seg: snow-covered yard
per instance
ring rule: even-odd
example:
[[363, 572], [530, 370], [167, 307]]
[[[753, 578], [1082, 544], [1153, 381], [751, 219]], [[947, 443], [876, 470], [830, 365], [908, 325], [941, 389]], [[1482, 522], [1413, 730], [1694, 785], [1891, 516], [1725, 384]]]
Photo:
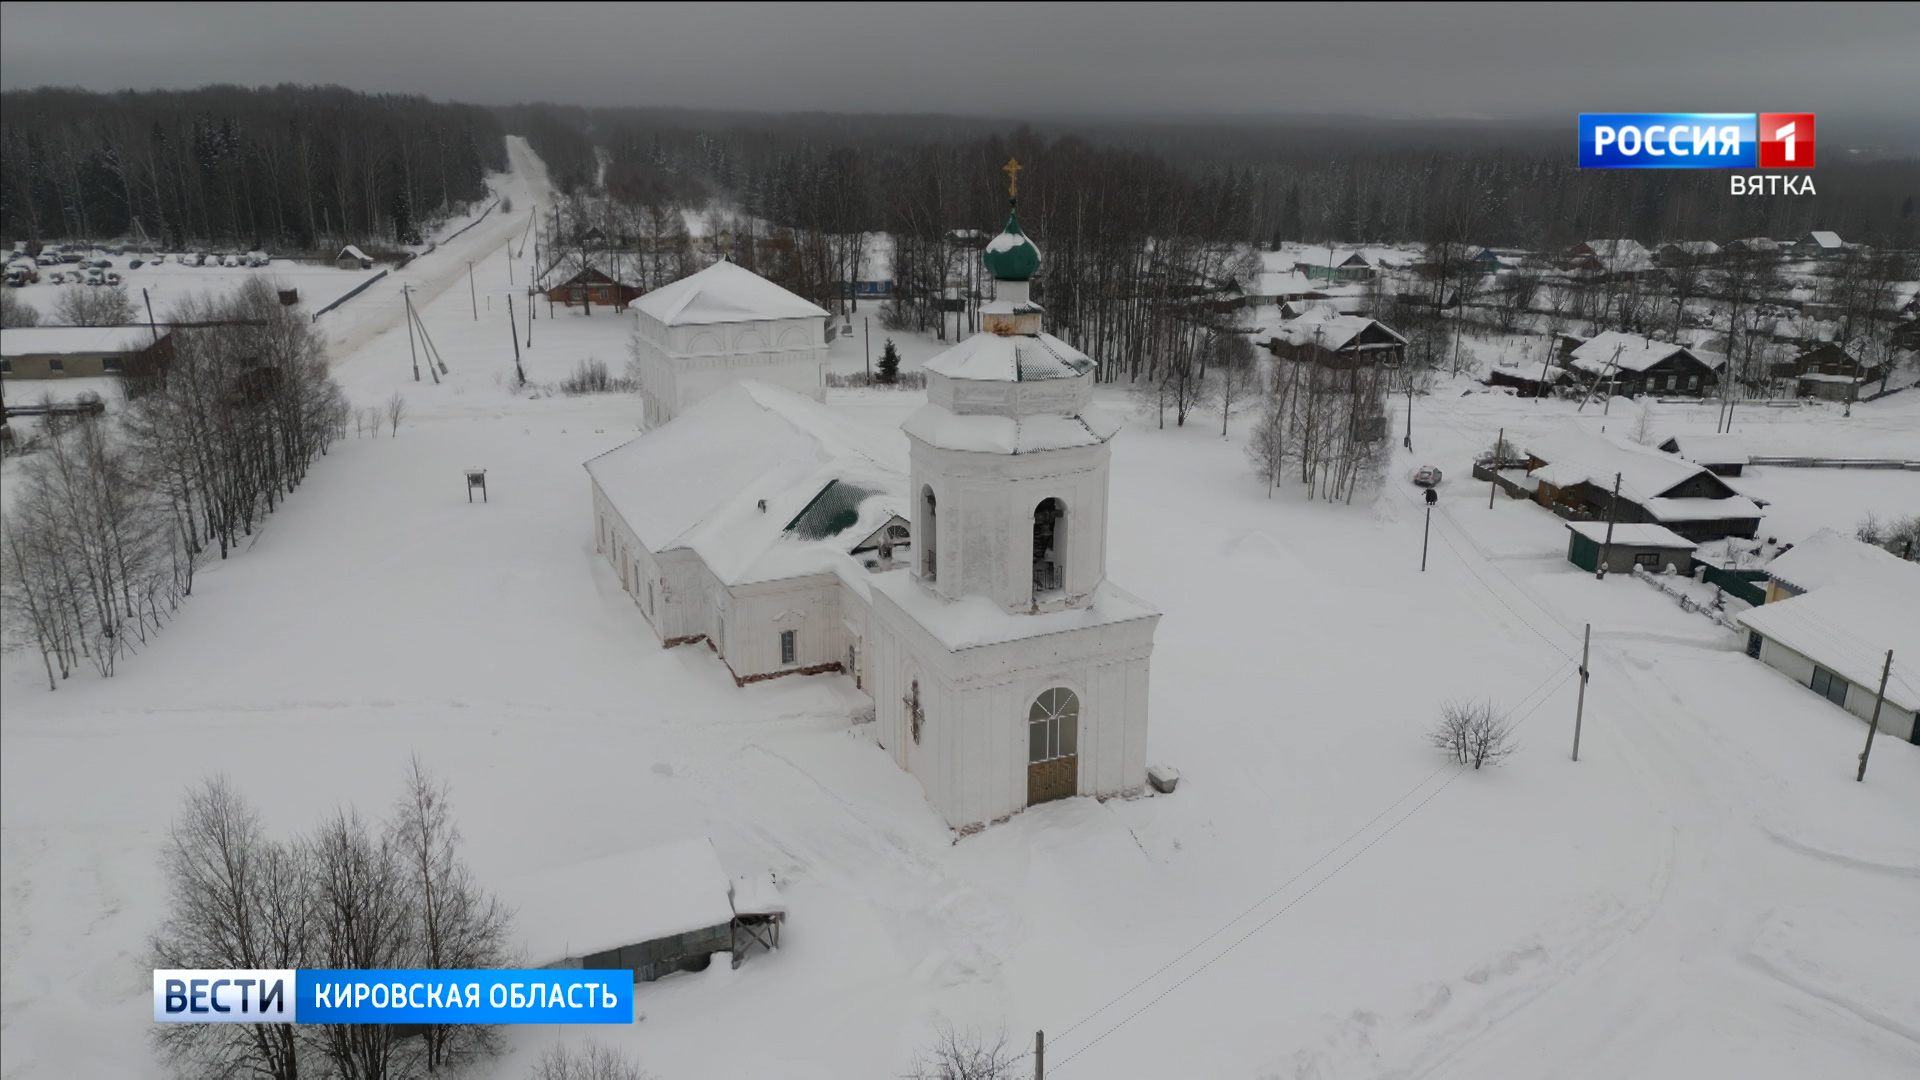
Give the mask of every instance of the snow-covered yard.
[[[1415, 402], [1412, 454], [1397, 450], [1385, 489], [1340, 507], [1264, 489], [1215, 413], [1163, 431], [1140, 417], [1115, 441], [1109, 571], [1165, 611], [1154, 656], [1151, 755], [1185, 776], [1175, 795], [1048, 804], [958, 842], [852, 714], [862, 697], [843, 676], [783, 679], [740, 689], [706, 649], [664, 649], [595, 550], [583, 462], [638, 432], [638, 399], [514, 391], [505, 231], [523, 222], [538, 183], [520, 175], [515, 218], [480, 227], [406, 271], [450, 371], [442, 385], [414, 381], [396, 283], [323, 318], [348, 395], [364, 408], [400, 391], [409, 408], [396, 436], [347, 437], [245, 550], [204, 572], [170, 628], [110, 681], [80, 674], [52, 694], [27, 656], [8, 654], [0, 716], [3, 1076], [152, 1076], [144, 940], [163, 914], [157, 853], [187, 784], [224, 771], [286, 836], [341, 804], [384, 810], [411, 751], [451, 782], [472, 865], [489, 882], [696, 836], [711, 837], [730, 873], [776, 870], [790, 911], [781, 952], [639, 987], [633, 1027], [592, 1032], [661, 1076], [897, 1076], [939, 1023], [1026, 1039], [1047, 1030], [1049, 1074], [1072, 1076], [1896, 1077], [1920, 1059], [1920, 746], [1881, 742], [1866, 784], [1852, 781], [1863, 725], [1741, 653], [1739, 638], [1624, 576], [1599, 582], [1567, 563], [1562, 522], [1467, 479], [1472, 456], [1504, 425], [1510, 438], [1625, 419], [1451, 387]], [[1772, 500], [1783, 540], [1878, 509], [1920, 513], [1920, 474], [1756, 471], [1743, 487]], [[1920, 394], [1829, 414], [1763, 419], [1774, 442], [1864, 455], [1920, 445]], [[1523, 749], [1498, 770], [1458, 772], [1422, 738], [1442, 699], [1481, 697], [1515, 710]], [[523, 363], [537, 387], [591, 356], [622, 368], [630, 317], [540, 307]], [[828, 401], [879, 430], [897, 427], [920, 394], [836, 391]], [[1427, 572], [1418, 570], [1424, 510], [1408, 475], [1425, 462], [1445, 469]], [[523, 1027], [490, 1075], [519, 1077], [544, 1046], [586, 1033]], [[1582, 624], [1595, 629], [1580, 762], [1569, 761]], [[833, 371], [861, 369], [859, 318], [832, 350]], [[469, 504], [461, 472], [486, 467], [491, 501]], [[893, 333], [912, 370], [940, 345]], [[1712, 407], [1662, 418], [1711, 431]], [[472, 257], [478, 307], [457, 288]]]

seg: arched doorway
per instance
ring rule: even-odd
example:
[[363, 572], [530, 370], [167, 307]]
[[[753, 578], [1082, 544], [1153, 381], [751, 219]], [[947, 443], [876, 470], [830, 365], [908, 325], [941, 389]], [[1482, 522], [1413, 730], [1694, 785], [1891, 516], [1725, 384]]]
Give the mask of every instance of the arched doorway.
[[1029, 749], [1028, 806], [1071, 796], [1077, 793], [1077, 733], [1079, 705], [1076, 693], [1064, 687], [1055, 687], [1042, 692], [1029, 709]]
[[919, 534], [914, 539], [921, 547], [921, 575], [925, 581], [937, 580], [937, 511], [935, 494], [929, 485], [922, 489], [920, 513], [915, 531]]
[[1065, 590], [1066, 510], [1064, 503], [1059, 498], [1047, 498], [1035, 507], [1032, 535], [1032, 586], [1034, 603], [1038, 603], [1052, 595]]

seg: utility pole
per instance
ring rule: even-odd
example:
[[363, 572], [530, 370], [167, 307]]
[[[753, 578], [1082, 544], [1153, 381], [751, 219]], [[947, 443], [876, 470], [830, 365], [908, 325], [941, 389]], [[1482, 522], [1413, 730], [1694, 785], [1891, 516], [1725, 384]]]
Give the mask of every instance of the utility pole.
[[516, 374], [519, 386], [525, 386], [526, 380], [522, 366], [517, 326], [510, 298], [506, 306], [510, 316], [510, 332], [514, 348]]
[[1498, 470], [1503, 461], [1504, 443], [1504, 428], [1502, 427], [1499, 432], [1494, 450], [1494, 457], [1490, 471], [1493, 477], [1490, 483], [1489, 502], [1488, 507], [1490, 511], [1493, 507], [1498, 488], [1497, 479]]
[[1617, 472], [1615, 483], [1609, 503], [1607, 526], [1602, 552], [1596, 568], [1596, 580], [1603, 580], [1609, 566], [1611, 541], [1616, 515], [1618, 494], [1621, 484], [1621, 473]]
[[1432, 510], [1437, 501], [1437, 492], [1429, 487], [1425, 493], [1426, 514], [1423, 532], [1423, 544], [1421, 566], [1421, 572], [1425, 571], [1427, 562]]
[[1404, 440], [1404, 447], [1411, 452], [1411, 425], [1413, 405], [1413, 379], [1411, 366], [1404, 366], [1406, 371], [1407, 379], [1407, 405], [1406, 432]]
[[1892, 650], [1888, 650], [1883, 666], [1883, 672], [1875, 705], [1870, 722], [1866, 745], [1859, 757], [1859, 767], [1856, 777], [1857, 782], [1863, 780], [1877, 728], [1886, 687], [1890, 674], [1892, 658]]
[[870, 341], [870, 316], [863, 316], [863, 346], [865, 350], [867, 383], [871, 387], [872, 379], [872, 371]]
[[1572, 760], [1577, 762], [1579, 750], [1584, 707], [1585, 690], [1590, 677], [1588, 664], [1591, 632], [1591, 624], [1587, 623], [1585, 629], [1581, 662], [1578, 673], [1580, 681], [1576, 709], [1576, 721], [1573, 745]]
[[1034, 1054], [1035, 1060], [1035, 1080], [1044, 1080], [1044, 1032], [1037, 1029], [1036, 1033]]
[[420, 381], [417, 352], [415, 348], [413, 318], [410, 300], [409, 287], [403, 283], [403, 301], [406, 311], [406, 318], [409, 334], [410, 357], [412, 358], [413, 376], [416, 382]]
[[150, 331], [156, 344], [159, 342], [159, 337], [149, 294], [147, 288], [142, 287], [143, 300], [148, 311]]
[[530, 292], [527, 297], [529, 312], [529, 329], [526, 343], [528, 348], [531, 349], [532, 341], [533, 324], [535, 317], [535, 308], [532, 293]]
[[478, 321], [477, 296], [474, 281], [473, 263], [469, 260], [470, 294], [470, 299], [472, 303], [474, 320]]

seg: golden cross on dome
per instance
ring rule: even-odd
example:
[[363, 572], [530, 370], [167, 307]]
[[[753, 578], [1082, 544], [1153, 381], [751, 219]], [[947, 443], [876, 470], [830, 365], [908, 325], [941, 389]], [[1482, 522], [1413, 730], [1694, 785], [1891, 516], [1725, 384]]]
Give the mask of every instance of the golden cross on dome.
[[1009, 162], [1001, 169], [1009, 175], [1009, 198], [1017, 196], [1017, 175], [1023, 168], [1016, 159], [1010, 158]]

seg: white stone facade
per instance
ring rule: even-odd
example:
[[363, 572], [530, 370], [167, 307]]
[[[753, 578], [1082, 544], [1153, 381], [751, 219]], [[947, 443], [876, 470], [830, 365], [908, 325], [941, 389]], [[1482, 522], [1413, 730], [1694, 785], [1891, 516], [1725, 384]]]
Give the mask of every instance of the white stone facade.
[[748, 322], [668, 325], [641, 310], [637, 316], [635, 351], [646, 422], [651, 426], [664, 423], [722, 388], [747, 379], [763, 381], [819, 401], [824, 399], [824, 365], [827, 347], [823, 319], [814, 317], [760, 320]]

